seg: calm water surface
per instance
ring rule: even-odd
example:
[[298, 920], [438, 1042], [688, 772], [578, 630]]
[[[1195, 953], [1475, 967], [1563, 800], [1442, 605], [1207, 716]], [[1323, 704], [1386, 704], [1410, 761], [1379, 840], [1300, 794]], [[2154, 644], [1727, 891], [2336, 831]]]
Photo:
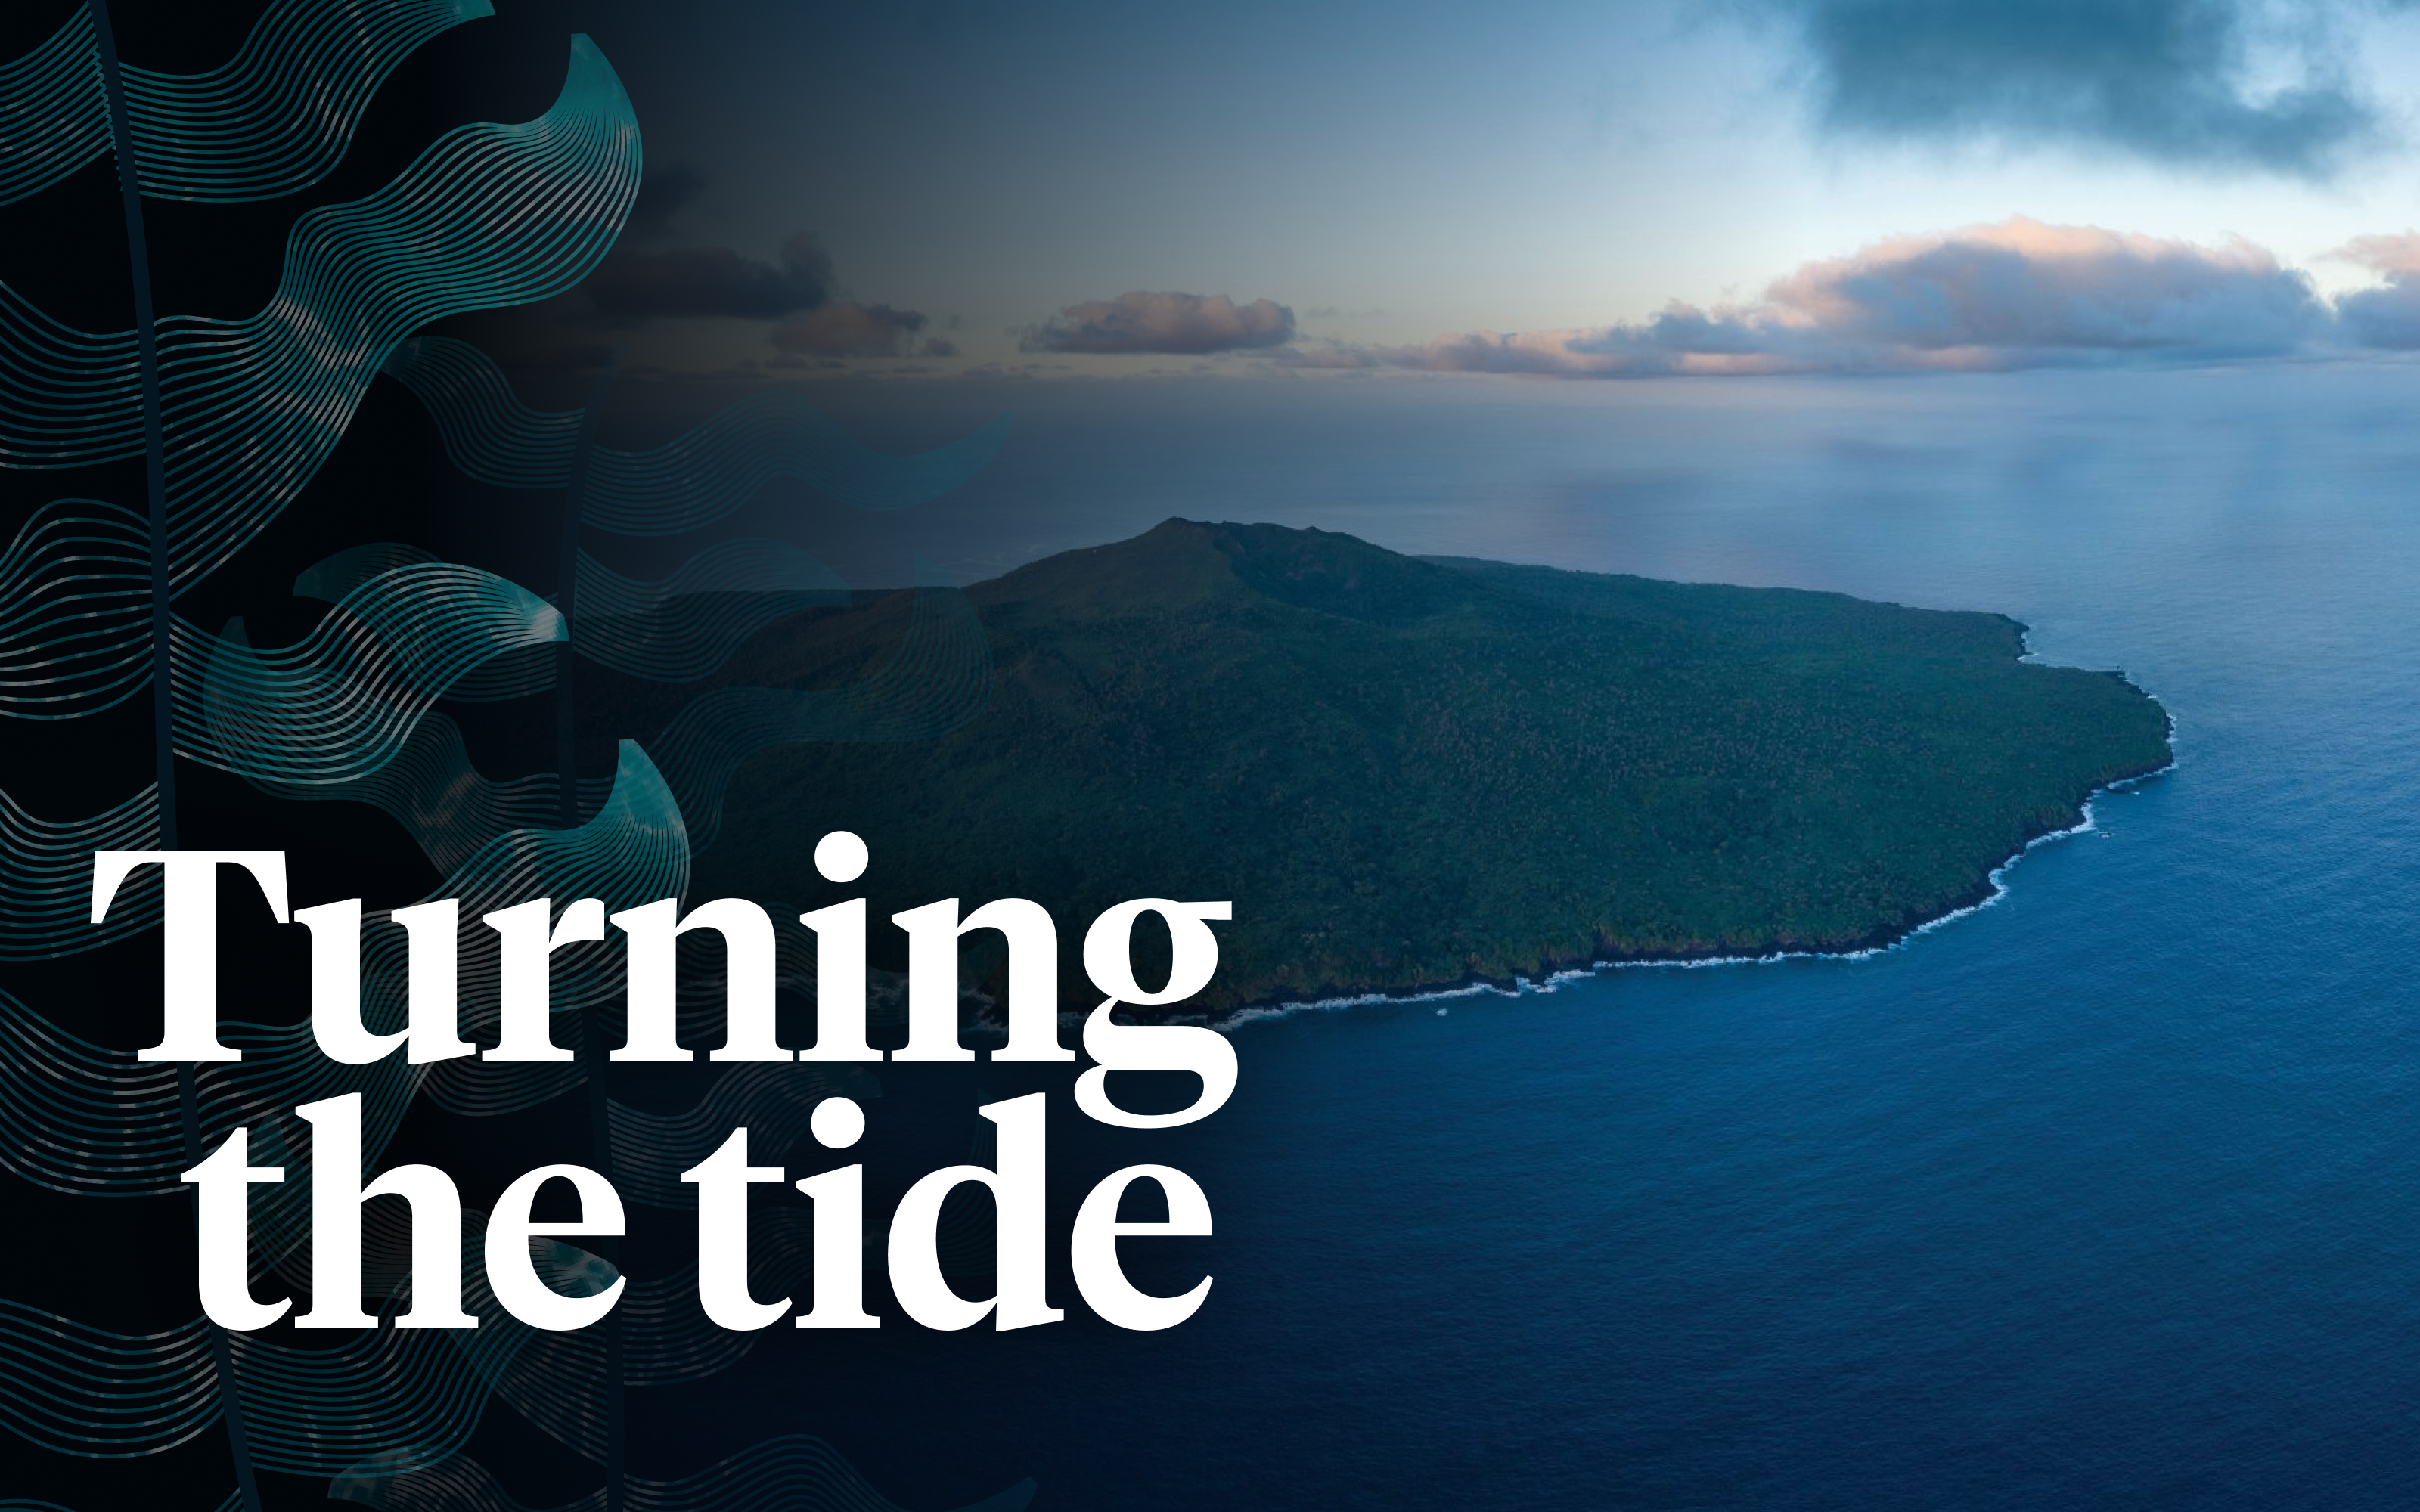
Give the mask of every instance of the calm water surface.
[[970, 392], [957, 410], [857, 420], [904, 435], [1009, 406], [1020, 430], [993, 473], [944, 506], [832, 542], [843, 569], [876, 579], [911, 545], [964, 579], [1182, 515], [1324, 525], [1393, 548], [2004, 610], [2026, 622], [2044, 660], [2126, 670], [2176, 715], [2180, 768], [2098, 806], [2099, 829], [2032, 852], [1999, 903], [1878, 959], [1612, 973], [1548, 994], [1305, 1013], [1241, 1029], [1242, 1091], [1207, 1123], [1112, 1146], [1061, 1118], [1069, 1161], [1175, 1163], [1211, 1192], [1218, 1233], [1170, 1263], [1168, 1289], [1216, 1273], [1203, 1313], [1170, 1335], [1125, 1335], [1090, 1324], [941, 1338], [883, 1329], [882, 1349], [762, 1350], [760, 1415], [734, 1414], [733, 1443], [782, 1427], [822, 1432], [907, 1505], [945, 1505], [1032, 1473], [1048, 1507], [2405, 1507], [2420, 1504], [2420, 1012], [2409, 962], [2420, 880], [2420, 377], [2318, 369], [2287, 373], [2036, 377], [1913, 383], [1661, 386], [1187, 384]]

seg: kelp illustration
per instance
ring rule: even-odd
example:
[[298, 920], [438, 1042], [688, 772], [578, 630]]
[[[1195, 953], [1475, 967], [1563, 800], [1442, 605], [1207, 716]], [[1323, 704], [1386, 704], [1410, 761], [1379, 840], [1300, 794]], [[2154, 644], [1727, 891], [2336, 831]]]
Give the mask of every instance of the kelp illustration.
[[[650, 581], [620, 576], [582, 550], [582, 532], [675, 537], [717, 524], [779, 476], [856, 509], [908, 508], [971, 478], [1001, 444], [1005, 420], [920, 456], [876, 454], [787, 393], [744, 400], [652, 452], [600, 445], [598, 411], [533, 411], [476, 347], [423, 332], [445, 316], [541, 301], [577, 285], [614, 244], [639, 188], [643, 147], [628, 98], [601, 51], [574, 35], [559, 96], [536, 119], [446, 131], [380, 190], [294, 218], [270, 301], [247, 318], [153, 314], [145, 201], [265, 202], [310, 188], [338, 165], [380, 83], [428, 38], [490, 13], [487, 0], [274, 0], [223, 68], [178, 75], [122, 63], [104, 0], [87, 0], [28, 54], [0, 66], [0, 206], [38, 214], [42, 193], [102, 159], [115, 162], [132, 272], [131, 328], [79, 331], [0, 283], [0, 468], [62, 473], [141, 461], [143, 498], [88, 497], [71, 488], [25, 513], [0, 548], [0, 721], [72, 722], [148, 695], [154, 731], [153, 782], [88, 818], [58, 818], [36, 793], [0, 794], [0, 961], [52, 959], [119, 946], [160, 924], [157, 869], [139, 869], [97, 920], [89, 904], [94, 851], [174, 849], [179, 762], [232, 772], [279, 799], [367, 803], [404, 827], [444, 880], [421, 902], [454, 898], [464, 1034], [493, 1027], [499, 937], [479, 916], [532, 899], [600, 899], [612, 910], [686, 894], [692, 853], [713, 841], [730, 776], [750, 754], [788, 741], [927, 739], [972, 717], [990, 695], [987, 642], [962, 597], [923, 586], [891, 662], [845, 688], [717, 687], [694, 698], [646, 748], [623, 740], [610, 779], [574, 771], [573, 660], [671, 685], [708, 677], [757, 629], [802, 609], [848, 601], [840, 579], [789, 543], [719, 540]], [[483, 1214], [465, 1212], [462, 1275], [475, 1330], [398, 1331], [387, 1325], [410, 1295], [412, 1246], [400, 1213], [365, 1209], [364, 1296], [381, 1299], [381, 1326], [316, 1349], [193, 1321], [141, 1334], [0, 1298], [0, 1425], [30, 1449], [89, 1460], [144, 1458], [223, 1431], [238, 1484], [194, 1504], [259, 1509], [261, 1470], [332, 1478], [329, 1495], [378, 1507], [511, 1508], [516, 1503], [461, 1450], [486, 1412], [513, 1411], [604, 1471], [584, 1508], [890, 1508], [892, 1504], [818, 1440], [780, 1438], [670, 1482], [625, 1472], [628, 1389], [698, 1380], [737, 1361], [755, 1336], [717, 1331], [695, 1306], [692, 1276], [636, 1277], [609, 1322], [579, 1335], [539, 1335], [502, 1309], [482, 1280]], [[609, 1097], [604, 1043], [620, 1029], [620, 961], [588, 945], [558, 955], [552, 1002], [572, 1062], [340, 1065], [319, 1053], [307, 1026], [225, 1025], [240, 1061], [197, 1067], [151, 1063], [81, 1037], [57, 1012], [0, 991], [0, 1160], [20, 1180], [78, 1197], [190, 1200], [178, 1175], [241, 1125], [254, 1161], [287, 1170], [253, 1198], [254, 1273], [308, 1287], [312, 1139], [296, 1105], [357, 1093], [366, 1176], [416, 1101], [460, 1119], [541, 1107], [582, 1088], [596, 1164], [636, 1203], [679, 1208], [692, 1199], [676, 1177], [744, 1121], [768, 1142], [796, 1136], [817, 1098], [879, 1093], [864, 1068], [733, 1065], [688, 1114], [644, 1114]], [[381, 374], [419, 398], [461, 472], [560, 511], [561, 573], [551, 595], [404, 542], [362, 542], [303, 572], [293, 592], [329, 606], [315, 628], [288, 645], [256, 647], [238, 620], [212, 631], [178, 614], [178, 597], [231, 560], [304, 492]], [[479, 774], [442, 701], [551, 700], [559, 770], [501, 781]], [[374, 1033], [404, 1024], [404, 932], [378, 926], [364, 935], [362, 1019]], [[594, 1293], [617, 1276], [614, 1253], [538, 1240], [532, 1257], [557, 1290]], [[806, 1236], [770, 1224], [756, 1260], [768, 1287], [797, 1280]], [[802, 930], [782, 935], [781, 980], [812, 991]], [[683, 1024], [702, 1023], [719, 1005], [711, 981], [683, 980]], [[1031, 1499], [1028, 1481], [982, 1504], [1004, 1512]]]

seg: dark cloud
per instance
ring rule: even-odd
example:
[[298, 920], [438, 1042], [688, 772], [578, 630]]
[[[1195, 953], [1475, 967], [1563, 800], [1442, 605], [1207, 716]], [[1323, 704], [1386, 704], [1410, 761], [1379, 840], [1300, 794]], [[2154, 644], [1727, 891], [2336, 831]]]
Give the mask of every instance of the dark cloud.
[[673, 216], [696, 199], [709, 182], [704, 173], [693, 165], [678, 162], [646, 164], [641, 185], [625, 225], [625, 236], [646, 237], [669, 234]]
[[784, 353], [796, 357], [858, 357], [903, 355], [910, 349], [909, 341], [928, 321], [920, 311], [895, 309], [886, 304], [830, 303], [793, 316], [772, 328], [768, 340]]
[[1019, 343], [1023, 350], [1100, 354], [1156, 354], [1193, 355], [1280, 347], [1295, 334], [1293, 311], [1263, 298], [1241, 307], [1226, 296], [1133, 291], [1109, 301], [1090, 301], [1068, 307], [1052, 319], [1024, 332]]
[[602, 261], [582, 286], [599, 313], [616, 320], [636, 320], [665, 316], [721, 316], [773, 320], [825, 304], [833, 297], [832, 261], [811, 232], [798, 232], [783, 240], [776, 262], [759, 262], [723, 247], [677, 247], [652, 254], [614, 253]]
[[1903, 238], [1877, 244], [1852, 256], [1809, 264], [1773, 285], [1760, 303], [1708, 311], [1677, 303], [1649, 320], [1575, 331], [1457, 334], [1414, 347], [1331, 350], [1292, 365], [1351, 366], [1350, 354], [1389, 366], [1424, 370], [1584, 377], [1976, 370], [2123, 362], [2204, 363], [2289, 353], [2328, 338], [2332, 316], [2303, 273], [2284, 268], [2267, 251], [2239, 242], [2218, 247], [2019, 220], [1937, 236]]
[[[2380, 109], [2347, 77], [2338, 60], [2344, 12], [2366, 8], [2290, 0], [1750, 0], [1759, 9], [1781, 14], [1799, 32], [1811, 70], [1818, 122], [1834, 134], [1889, 139], [2001, 139], [2115, 149], [2165, 164], [2325, 177], [2350, 151], [2384, 134]], [[2255, 88], [2254, 77], [2285, 69], [2296, 77], [2283, 89]]]

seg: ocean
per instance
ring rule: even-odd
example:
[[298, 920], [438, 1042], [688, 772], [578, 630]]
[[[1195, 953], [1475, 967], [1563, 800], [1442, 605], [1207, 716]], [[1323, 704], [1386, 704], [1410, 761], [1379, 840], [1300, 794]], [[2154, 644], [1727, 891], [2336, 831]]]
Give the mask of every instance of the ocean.
[[[814, 517], [807, 538], [858, 582], [902, 580], [911, 552], [964, 580], [1181, 515], [1342, 529], [1389, 548], [1687, 579], [1796, 586], [2018, 617], [2041, 660], [2125, 671], [2175, 716], [2176, 769], [2095, 804], [2090, 829], [2030, 851], [1993, 904], [1869, 958], [1612, 971], [1532, 992], [1292, 1011], [1238, 1027], [1239, 1091], [1212, 1119], [1164, 1134], [1094, 1131], [1055, 1100], [1053, 1178], [1147, 1159], [1183, 1167], [1209, 1193], [1218, 1229], [1130, 1267], [1166, 1292], [1216, 1276], [1201, 1313], [1167, 1334], [1120, 1334], [1082, 1315], [1046, 1329], [765, 1339], [735, 1391], [633, 1405], [632, 1470], [678, 1472], [775, 1430], [822, 1435], [903, 1506], [959, 1505], [1031, 1474], [1041, 1508], [2381, 1508], [2420, 1505], [2420, 1008], [2406, 961], [2420, 889], [2420, 373], [2389, 366], [1787, 382], [1205, 381], [901, 387], [843, 416], [871, 439], [926, 443], [1006, 409], [1018, 431], [985, 478], [911, 517]], [[920, 1108], [970, 1132], [973, 1100], [1056, 1083], [977, 1066], [918, 1081], [887, 1067], [874, 1131]], [[964, 1157], [929, 1140], [906, 1165]]]

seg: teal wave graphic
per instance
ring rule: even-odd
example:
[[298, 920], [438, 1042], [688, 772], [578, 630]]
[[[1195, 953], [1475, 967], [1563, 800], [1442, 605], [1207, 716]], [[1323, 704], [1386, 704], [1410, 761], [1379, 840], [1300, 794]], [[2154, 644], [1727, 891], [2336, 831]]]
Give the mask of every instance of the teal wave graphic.
[[0, 1427], [51, 1452], [85, 1458], [130, 1458], [172, 1450], [219, 1422], [221, 1404], [209, 1324], [201, 1318], [169, 1330], [145, 1335], [117, 1334], [5, 1298], [0, 1300]]
[[54, 822], [34, 817], [5, 792], [0, 792], [0, 962], [52, 959], [86, 950], [148, 930], [160, 919], [161, 884], [157, 868], [143, 868], [124, 881], [103, 923], [89, 922], [92, 856], [96, 850], [157, 850], [161, 839], [156, 786], [148, 787], [101, 813], [85, 819]]
[[135, 332], [84, 332], [60, 322], [0, 282], [0, 464], [21, 471], [76, 467], [141, 455], [146, 443]]
[[191, 1165], [184, 1147], [176, 1066], [137, 1061], [132, 1052], [104, 1049], [59, 1028], [6, 993], [0, 991], [0, 1162], [23, 1179], [51, 1190], [91, 1196], [150, 1196], [183, 1191], [179, 1174]]
[[[29, 1181], [55, 1190], [106, 1196], [153, 1196], [182, 1191], [178, 1174], [188, 1166], [174, 1066], [136, 1061], [132, 1053], [95, 1046], [0, 992], [0, 1162]], [[342, 1066], [320, 1054], [309, 1026], [227, 1023], [221, 1036], [245, 1058], [201, 1068], [197, 1081], [199, 1123], [208, 1146], [240, 1124], [253, 1129], [256, 1162], [289, 1165], [287, 1181], [253, 1197], [256, 1266], [269, 1267], [307, 1247], [310, 1183], [307, 1132], [291, 1113], [301, 1104], [354, 1091], [363, 1094], [363, 1149], [372, 1159], [385, 1148], [431, 1072], [484, 1065], [487, 1084], [525, 1097], [530, 1088], [564, 1089], [563, 1066], [460, 1060], [413, 1068], [399, 1055], [367, 1066]], [[685, 833], [660, 778], [636, 745], [625, 743], [612, 795], [595, 818], [574, 830], [519, 830], [489, 841], [428, 896], [461, 899], [457, 942], [462, 1025], [473, 1039], [496, 1022], [500, 937], [479, 920], [482, 913], [536, 898], [600, 897], [616, 909], [686, 892], [689, 860]], [[408, 965], [404, 933], [375, 911], [365, 918], [362, 1016], [371, 1032], [391, 1032], [406, 1022]], [[556, 958], [554, 1008], [560, 1012], [597, 1009], [622, 991], [622, 963], [608, 943], [566, 947]], [[711, 1006], [702, 971], [684, 983], [700, 1023]], [[812, 976], [799, 941], [783, 965], [789, 980]]]
[[380, 368], [420, 400], [437, 425], [447, 455], [458, 470], [475, 481], [515, 489], [560, 488], [567, 485], [584, 410], [540, 412], [521, 404], [500, 368], [478, 347], [457, 339], [422, 335], [400, 342], [388, 352]]
[[[259, 18], [234, 58], [215, 70], [178, 75], [126, 65], [122, 69], [136, 175], [146, 197], [230, 203], [274, 198], [315, 184], [340, 162], [371, 99], [394, 68], [427, 40], [452, 26], [493, 14], [489, 0], [279, 0]], [[89, 11], [78, 5], [67, 23], [30, 54], [0, 67], [0, 137], [10, 148], [0, 162], [0, 206], [26, 198], [108, 153], [112, 142], [101, 69]]]
[[[888, 661], [857, 684], [835, 689], [717, 687], [699, 694], [648, 745], [695, 852], [718, 836], [730, 777], [752, 755], [784, 744], [813, 740], [878, 743], [933, 738], [957, 727], [987, 707], [993, 688], [989, 641], [970, 604], [954, 588], [918, 589], [907, 608], [901, 641]], [[252, 757], [254, 736], [243, 735], [244, 759], [223, 764], [281, 798], [366, 802], [397, 820], [440, 870], [450, 870], [498, 833], [538, 826], [561, 811], [557, 776], [548, 772], [501, 781], [486, 778], [474, 767], [458, 725], [423, 702], [410, 727], [374, 765], [365, 758], [345, 778], [289, 777], [271, 756]], [[499, 636], [493, 660], [443, 689], [449, 698], [501, 666], [535, 675], [532, 660], [519, 660]], [[320, 588], [333, 589], [344, 575], [323, 563], [307, 574]], [[301, 771], [334, 770], [338, 764], [294, 757], [289, 764]], [[601, 786], [583, 779], [583, 813], [601, 796]], [[279, 751], [286, 737], [271, 732], [256, 738]]]
[[[366, 1459], [406, 1473], [442, 1462], [467, 1443], [492, 1395], [511, 1401], [549, 1383], [548, 1365], [529, 1357], [560, 1335], [543, 1335], [504, 1310], [488, 1285], [484, 1268], [485, 1213], [465, 1210], [460, 1252], [463, 1308], [479, 1319], [475, 1329], [397, 1330], [392, 1321], [409, 1299], [409, 1279], [390, 1288], [378, 1310], [381, 1324], [322, 1347], [299, 1348], [262, 1335], [229, 1334], [227, 1342], [248, 1443], [256, 1466], [310, 1475], [357, 1474]], [[6, 1298], [0, 1301], [0, 1427], [51, 1452], [88, 1458], [136, 1458], [175, 1448], [219, 1421], [223, 1397], [207, 1319], [144, 1335], [116, 1334]], [[551, 1239], [532, 1238], [530, 1254], [540, 1277], [566, 1294], [590, 1294], [612, 1283], [614, 1272], [597, 1257]], [[565, 1395], [573, 1404], [594, 1394], [573, 1380]]]
[[78, 3], [65, 23], [29, 54], [0, 65], [0, 138], [9, 149], [0, 156], [0, 206], [14, 203], [47, 188], [110, 149], [111, 131], [101, 64], [90, 12]]
[[[279, 290], [263, 311], [243, 320], [166, 316], [158, 321], [167, 464], [171, 580], [178, 592], [229, 557], [290, 502], [334, 446], [383, 358], [410, 331], [449, 314], [541, 300], [576, 285], [613, 244], [637, 190], [642, 158], [638, 130], [618, 77], [586, 37], [574, 37], [565, 85], [549, 112], [523, 125], [471, 125], [445, 133], [388, 186], [365, 199], [310, 211], [290, 231]], [[134, 456], [142, 451], [140, 384], [132, 332], [97, 335], [71, 331], [8, 294], [0, 345], [0, 459], [16, 468], [74, 466]]]
[[149, 684], [151, 621], [147, 522], [139, 512], [101, 501], [70, 499], [52, 501], [36, 509], [0, 556], [0, 716], [47, 720], [77, 717], [112, 707]]
[[[662, 682], [693, 681], [714, 673], [747, 638], [775, 620], [807, 608], [847, 606], [850, 591], [834, 571], [792, 544], [762, 538], [733, 538], [715, 543], [688, 559], [668, 578], [649, 581], [618, 574], [583, 550], [577, 553], [571, 640], [575, 649], [588, 659], [629, 675]], [[434, 554], [402, 543], [376, 542], [341, 551], [298, 575], [295, 594], [336, 602], [363, 582], [403, 566], [436, 562]], [[553, 657], [543, 655], [517, 658], [511, 669], [492, 669], [473, 687], [457, 684], [449, 697], [487, 702], [545, 690], [554, 683]]]
[[392, 69], [426, 41], [457, 24], [494, 14], [489, 0], [284, 0], [262, 14], [234, 59], [210, 72], [178, 76], [129, 66], [122, 69], [138, 180], [148, 197], [224, 203], [256, 201], [293, 193], [318, 181], [340, 162], [370, 100]]
[[231, 772], [298, 785], [345, 783], [377, 772], [402, 749], [418, 721], [463, 673], [502, 653], [563, 640], [562, 617], [543, 600], [490, 572], [449, 563], [414, 563], [373, 578], [346, 595], [300, 643], [264, 653], [250, 647], [237, 620], [218, 638], [207, 638], [181, 618], [175, 626], [171, 669], [178, 754]]
[[[143, 333], [78, 332], [0, 285], [0, 467], [57, 470], [147, 455], [166, 525], [111, 502], [61, 498], [36, 511], [0, 556], [0, 717], [58, 720], [107, 709], [153, 683], [156, 624], [173, 748], [282, 796], [367, 800], [404, 823], [445, 879], [425, 901], [455, 897], [462, 1030], [485, 1040], [496, 1022], [501, 939], [479, 916], [533, 898], [602, 898], [613, 910], [686, 894], [693, 848], [715, 835], [730, 775], [753, 752], [794, 741], [927, 739], [970, 717], [990, 697], [989, 643], [962, 595], [934, 587], [890, 605], [899, 649], [868, 678], [843, 689], [711, 688], [690, 702], [647, 752], [625, 740], [613, 779], [575, 782], [574, 825], [553, 775], [487, 780], [437, 701], [513, 698], [555, 687], [558, 645], [624, 675], [671, 684], [706, 679], [774, 619], [850, 600], [836, 576], [791, 546], [726, 540], [646, 580], [570, 555], [566, 611], [500, 578], [389, 542], [352, 548], [303, 572], [293, 588], [332, 607], [295, 645], [256, 650], [237, 620], [218, 636], [169, 615], [165, 601], [242, 548], [308, 485], [381, 369], [418, 393], [463, 471], [514, 488], [579, 486], [580, 520], [626, 536], [666, 536], [721, 521], [779, 477], [859, 509], [902, 509], [964, 485], [1004, 443], [1006, 418], [917, 456], [875, 453], [789, 393], [759, 393], [653, 451], [576, 453], [586, 414], [530, 410], [474, 347], [411, 333], [452, 313], [538, 301], [576, 285], [614, 242], [637, 192], [643, 145], [620, 80], [586, 37], [576, 37], [556, 102], [535, 121], [449, 131], [377, 193], [296, 219], [274, 298], [251, 317], [163, 316]], [[633, 1286], [618, 1334], [539, 1335], [502, 1312], [472, 1256], [463, 1298], [482, 1326], [450, 1333], [380, 1329], [306, 1349], [194, 1322], [153, 1335], [118, 1334], [0, 1300], [0, 1428], [56, 1453], [110, 1459], [160, 1453], [223, 1423], [246, 1489], [253, 1466], [342, 1478], [339, 1494], [382, 1505], [475, 1504], [493, 1486], [458, 1456], [490, 1401], [502, 1401], [617, 1481], [612, 1504], [663, 1512], [892, 1505], [817, 1440], [780, 1439], [675, 1482], [622, 1478], [617, 1404], [625, 1387], [698, 1381], [752, 1344], [703, 1318], [690, 1273]], [[303, 1026], [225, 1025], [243, 1057], [191, 1075], [86, 1041], [0, 994], [0, 1161], [28, 1182], [84, 1196], [181, 1194], [191, 1119], [207, 1146], [239, 1124], [288, 1180], [254, 1196], [252, 1273], [308, 1289], [313, 1145], [296, 1105], [357, 1092], [366, 1166], [390, 1146], [416, 1098], [474, 1117], [533, 1106], [583, 1083], [583, 1062], [337, 1065]], [[147, 196], [233, 203], [293, 193], [335, 166], [382, 80], [427, 39], [490, 10], [489, 0], [273, 0], [225, 67], [186, 76], [104, 65], [91, 9], [0, 72], [0, 205], [25, 198], [108, 151], [115, 98], [132, 183]], [[159, 920], [159, 875], [140, 868], [100, 927], [87, 917], [90, 854], [174, 843], [166, 755], [159, 786], [86, 819], [46, 820], [0, 793], [0, 960], [61, 955], [146, 931]], [[636, 1202], [690, 1207], [680, 1174], [743, 1121], [769, 1151], [797, 1143], [821, 1097], [880, 1093], [862, 1067], [733, 1066], [686, 1112], [661, 1115], [597, 1097], [608, 1166]], [[619, 1032], [622, 956], [612, 941], [567, 948], [549, 974], [561, 1044]], [[364, 919], [362, 1017], [373, 1033], [403, 1026], [408, 976], [404, 933], [378, 909]], [[391, 1320], [411, 1288], [409, 1227], [387, 1203], [365, 1211], [365, 1291]], [[794, 1289], [811, 1251], [807, 1214], [768, 1220], [755, 1267], [766, 1286]], [[604, 1286], [615, 1273], [600, 1257], [540, 1239], [532, 1255], [558, 1290]], [[690, 962], [676, 981], [685, 1036], [721, 1014], [721, 973]], [[811, 942], [775, 904], [779, 984], [813, 991]], [[875, 983], [875, 1017], [899, 1017], [896, 981]], [[1007, 1512], [1031, 1501], [1030, 1481], [980, 1505]], [[466, 1250], [482, 1242], [484, 1217], [466, 1211]]]
[[297, 575], [292, 589], [292, 595], [337, 603], [372, 579], [401, 567], [434, 563], [442, 560], [433, 553], [412, 546], [391, 542], [368, 542], [333, 554]]
[[[557, 775], [550, 772], [504, 780], [486, 779], [473, 765], [459, 726], [441, 711], [422, 717], [394, 758], [371, 774], [342, 784], [290, 784], [247, 773], [254, 784], [275, 796], [297, 800], [344, 799], [370, 804], [397, 821], [440, 872], [453, 872], [496, 836], [511, 830], [553, 827], [562, 812]], [[581, 779], [582, 815], [593, 818], [612, 790], [613, 778]]]

